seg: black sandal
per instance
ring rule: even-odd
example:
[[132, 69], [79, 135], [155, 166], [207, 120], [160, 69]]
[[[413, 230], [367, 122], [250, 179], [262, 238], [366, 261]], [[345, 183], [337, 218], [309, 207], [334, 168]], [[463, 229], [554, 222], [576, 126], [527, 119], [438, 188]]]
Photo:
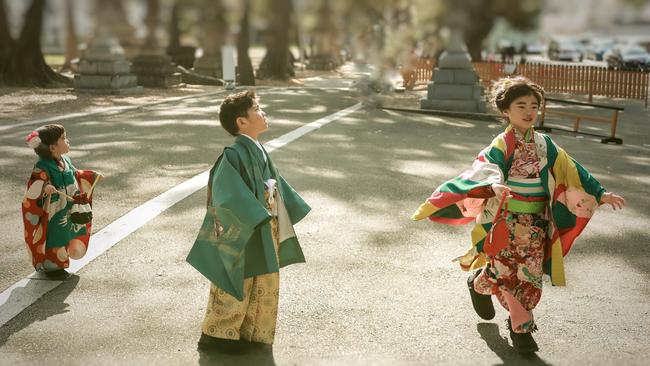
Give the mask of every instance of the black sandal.
[[495, 316], [495, 311], [494, 306], [492, 302], [492, 296], [490, 295], [479, 294], [474, 287], [474, 279], [478, 277], [482, 270], [480, 269], [471, 275], [470, 275], [467, 282], [470, 294], [473, 307], [475, 311], [478, 316], [485, 320], [492, 320]]
[[45, 277], [48, 279], [53, 280], [58, 280], [62, 281], [70, 277], [72, 275], [64, 269], [58, 269], [60, 270], [49, 271], [43, 272]]
[[513, 346], [518, 352], [523, 353], [532, 353], [536, 352], [540, 349], [537, 344], [532, 335], [532, 332], [536, 331], [537, 328], [534, 324], [531, 332], [523, 333], [515, 333], [512, 328], [510, 318], [506, 320]]

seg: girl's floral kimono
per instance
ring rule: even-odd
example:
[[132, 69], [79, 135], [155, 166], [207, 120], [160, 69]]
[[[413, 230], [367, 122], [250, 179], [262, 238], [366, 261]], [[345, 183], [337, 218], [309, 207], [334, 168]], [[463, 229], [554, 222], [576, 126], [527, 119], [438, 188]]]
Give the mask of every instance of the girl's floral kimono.
[[[95, 172], [88, 170], [77, 170], [66, 155], [59, 161], [52, 159], [39, 159], [32, 171], [22, 203], [22, 213], [24, 225], [24, 235], [28, 251], [34, 268], [38, 271], [48, 272], [63, 269], [69, 267], [69, 258], [80, 259], [86, 252], [91, 232], [91, 220], [84, 224], [73, 222], [72, 215], [79, 215], [79, 212], [73, 212], [73, 207], [87, 207], [86, 211], [90, 208], [91, 200], [85, 195], [98, 177]], [[71, 201], [59, 194], [43, 195], [44, 187], [50, 184], [58, 190], [75, 199]], [[83, 212], [82, 215], [88, 215], [90, 212]]]
[[[593, 214], [605, 190], [598, 181], [547, 136], [528, 129], [524, 135], [509, 125], [506, 130], [495, 138], [490, 146], [481, 151], [470, 169], [437, 188], [415, 213], [412, 218], [416, 220], [428, 217], [431, 221], [455, 225], [476, 222], [471, 234], [472, 244], [467, 252], [457, 259], [462, 269], [468, 271], [485, 267], [473, 283], [477, 292], [496, 295], [503, 306], [510, 311], [513, 329], [520, 332], [533, 331], [535, 327], [531, 312], [540, 299], [543, 273], [550, 275], [552, 283], [559, 286], [565, 286], [563, 258], [569, 251], [574, 241], [585, 227]], [[502, 197], [495, 197], [491, 188], [492, 182], [507, 185], [511, 188], [513, 198], [507, 200], [508, 212], [506, 222], [508, 238], [496, 238], [507, 244], [488, 257], [483, 246]]]

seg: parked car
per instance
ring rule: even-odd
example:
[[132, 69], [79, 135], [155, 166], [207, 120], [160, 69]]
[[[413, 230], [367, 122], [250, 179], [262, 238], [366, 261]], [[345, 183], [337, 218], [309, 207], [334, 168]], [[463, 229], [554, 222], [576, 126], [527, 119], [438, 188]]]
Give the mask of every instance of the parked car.
[[526, 49], [526, 53], [532, 55], [539, 55], [545, 53], [546, 53], [547, 49], [546, 45], [540, 42], [532, 42], [530, 43], [524, 44]]
[[629, 45], [625, 46], [618, 46], [613, 48], [605, 53], [604, 56], [608, 68], [623, 69], [633, 69], [650, 70], [650, 54], [643, 47], [636, 45]]
[[581, 62], [583, 59], [582, 47], [577, 41], [569, 39], [554, 39], [550, 41], [547, 52], [547, 57], [551, 60], [576, 61]]
[[604, 53], [608, 51], [615, 46], [615, 42], [611, 40], [604, 40], [602, 41], [598, 41], [591, 44], [586, 48], [585, 54], [585, 58], [598, 61], [602, 61]]

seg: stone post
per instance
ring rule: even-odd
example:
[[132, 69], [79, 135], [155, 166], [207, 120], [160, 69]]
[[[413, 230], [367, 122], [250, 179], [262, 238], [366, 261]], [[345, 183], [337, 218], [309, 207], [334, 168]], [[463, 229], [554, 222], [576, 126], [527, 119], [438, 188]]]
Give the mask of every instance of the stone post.
[[432, 80], [428, 85], [427, 97], [422, 99], [420, 103], [421, 109], [428, 109], [465, 112], [477, 112], [484, 113], [486, 109], [478, 76], [474, 70], [471, 62], [471, 58], [462, 40], [461, 32], [455, 27], [451, 32], [450, 42], [447, 48], [440, 57], [438, 67], [434, 69]]
[[80, 62], [79, 69], [79, 73], [74, 76], [74, 85], [75, 91], [80, 92], [104, 94], [123, 94], [138, 93], [142, 92], [142, 87], [137, 85], [137, 77], [129, 72], [131, 64], [126, 59], [124, 51], [115, 38], [110, 36], [108, 32], [104, 30], [100, 30], [97, 36], [91, 41]]

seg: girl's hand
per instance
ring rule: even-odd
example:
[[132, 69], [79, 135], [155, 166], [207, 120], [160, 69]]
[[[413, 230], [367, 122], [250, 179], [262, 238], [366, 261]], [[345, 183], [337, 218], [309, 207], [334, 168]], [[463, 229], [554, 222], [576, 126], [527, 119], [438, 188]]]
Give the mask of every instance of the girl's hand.
[[493, 183], [491, 187], [494, 192], [496, 197], [500, 197], [505, 193], [507, 198], [511, 198], [512, 197], [511, 193], [511, 189], [508, 186], [496, 183]]
[[611, 192], [605, 192], [601, 197], [601, 203], [607, 204], [611, 205], [614, 210], [618, 209], [622, 209], [626, 204], [626, 202], [624, 198]]
[[50, 195], [54, 193], [57, 193], [57, 191], [55, 187], [49, 184], [45, 186], [43, 191], [44, 193], [44, 195]]

